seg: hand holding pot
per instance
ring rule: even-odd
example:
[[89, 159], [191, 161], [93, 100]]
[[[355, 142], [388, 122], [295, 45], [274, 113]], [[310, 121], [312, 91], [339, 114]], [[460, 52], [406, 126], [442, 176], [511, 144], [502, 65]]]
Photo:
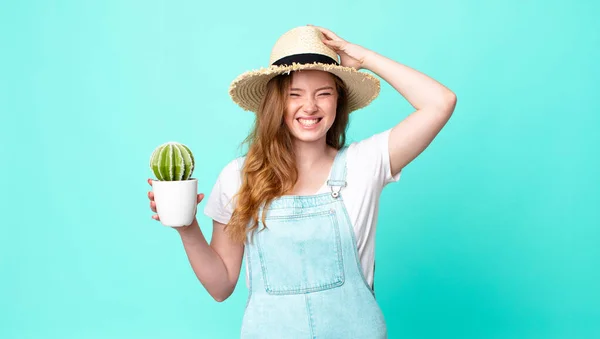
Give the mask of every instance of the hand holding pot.
[[[155, 203], [154, 192], [152, 191], [148, 191], [148, 197], [150, 201], [150, 207], [151, 211], [157, 213], [156, 202]], [[196, 214], [197, 206], [203, 199], [204, 199], [205, 195], [201, 193], [197, 194], [196, 207], [194, 211], [194, 215]], [[152, 218], [160, 222], [160, 218], [158, 214], [154, 214], [153, 213]], [[183, 230], [183, 229], [188, 227], [192, 224], [195, 219], [194, 217], [194, 219], [190, 225], [188, 225], [180, 226], [179, 229]], [[153, 180], [149, 178], [148, 181], [147, 179], [149, 185], [152, 186], [153, 182]]]

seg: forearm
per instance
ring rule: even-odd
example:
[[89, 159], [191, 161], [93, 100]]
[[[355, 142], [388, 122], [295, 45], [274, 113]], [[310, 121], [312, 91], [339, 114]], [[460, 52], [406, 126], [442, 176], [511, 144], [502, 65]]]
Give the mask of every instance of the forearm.
[[373, 51], [369, 51], [363, 62], [362, 67], [367, 69], [378, 75], [387, 82], [394, 88], [417, 110], [429, 107], [444, 108], [454, 100], [454, 93], [440, 83], [428, 76], [407, 66], [381, 55]]
[[196, 276], [211, 296], [218, 301], [222, 301], [231, 295], [236, 284], [231, 281], [225, 264], [222, 259], [206, 240], [196, 220], [192, 224], [184, 230], [179, 231], [184, 248], [192, 268]]

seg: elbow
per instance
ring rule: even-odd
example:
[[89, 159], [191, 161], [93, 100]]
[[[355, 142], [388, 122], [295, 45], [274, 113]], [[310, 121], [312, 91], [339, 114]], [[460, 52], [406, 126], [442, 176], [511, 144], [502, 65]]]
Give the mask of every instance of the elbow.
[[438, 113], [448, 117], [452, 114], [455, 108], [457, 101], [457, 97], [455, 93], [448, 89], [444, 89], [442, 92], [435, 95], [430, 102], [427, 103], [426, 107], [421, 108], [426, 109], [430, 111]]
[[451, 91], [450, 92], [448, 95], [448, 99], [447, 99], [450, 106], [451, 108], [452, 106], [452, 111], [454, 111], [454, 107], [456, 107], [456, 102], [457, 98], [456, 97], [456, 93], [455, 93]]
[[455, 93], [452, 91], [448, 90], [448, 92], [446, 95], [446, 100], [450, 105], [455, 106], [457, 101], [457, 97]]
[[228, 298], [230, 295], [221, 294], [223, 295], [211, 295], [216, 302], [221, 303], [228, 299]]
[[455, 93], [449, 90], [447, 90], [441, 97], [437, 105], [439, 111], [442, 112], [449, 117], [452, 115], [455, 109], [457, 101], [457, 97]]
[[233, 289], [226, 289], [228, 290], [220, 291], [217, 293], [211, 293], [211, 295], [216, 302], [221, 303], [228, 299], [232, 294], [233, 293]]
[[449, 114], [452, 114], [453, 111], [456, 106], [457, 101], [457, 97], [455, 93], [449, 90], [445, 97], [446, 106], [449, 111]]

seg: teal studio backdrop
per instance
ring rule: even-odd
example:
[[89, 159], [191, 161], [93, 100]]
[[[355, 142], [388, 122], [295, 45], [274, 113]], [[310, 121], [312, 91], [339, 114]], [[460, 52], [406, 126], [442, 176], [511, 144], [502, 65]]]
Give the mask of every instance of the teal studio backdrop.
[[[286, 30], [309, 23], [326, 27], [343, 37], [428, 74], [451, 88], [459, 97], [454, 116], [428, 149], [404, 170], [400, 182], [388, 186], [383, 193], [378, 227], [376, 284], [377, 296], [388, 322], [390, 338], [600, 339], [600, 243], [599, 116], [600, 4], [592, 1], [304, 1], [296, 4], [277, 1], [64, 1], [5, 1], [0, 6], [0, 124], [0, 192], [0, 338], [238, 338], [247, 292], [242, 271], [236, 292], [222, 304], [214, 301], [194, 276], [177, 233], [152, 219], [147, 196], [150, 154], [158, 144], [173, 140], [187, 144], [196, 155], [199, 191], [208, 195], [222, 167], [241, 152], [239, 145], [249, 130], [254, 116], [238, 108], [227, 95], [229, 83], [242, 71], [267, 65], [272, 44]], [[391, 127], [412, 112], [410, 105], [385, 82], [379, 98], [369, 107], [352, 114], [348, 137], [353, 142]], [[197, 216], [209, 241], [212, 227], [201, 202]]]

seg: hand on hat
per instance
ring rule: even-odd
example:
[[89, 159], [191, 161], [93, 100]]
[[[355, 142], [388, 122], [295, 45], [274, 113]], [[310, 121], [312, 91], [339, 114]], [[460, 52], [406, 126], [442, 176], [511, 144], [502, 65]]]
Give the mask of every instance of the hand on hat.
[[324, 28], [312, 25], [308, 25], [316, 28], [322, 32], [325, 38], [323, 40], [324, 44], [332, 48], [340, 57], [342, 66], [354, 68], [358, 70], [364, 67], [364, 62], [369, 52], [369, 50], [361, 46], [347, 42], [329, 30]]

